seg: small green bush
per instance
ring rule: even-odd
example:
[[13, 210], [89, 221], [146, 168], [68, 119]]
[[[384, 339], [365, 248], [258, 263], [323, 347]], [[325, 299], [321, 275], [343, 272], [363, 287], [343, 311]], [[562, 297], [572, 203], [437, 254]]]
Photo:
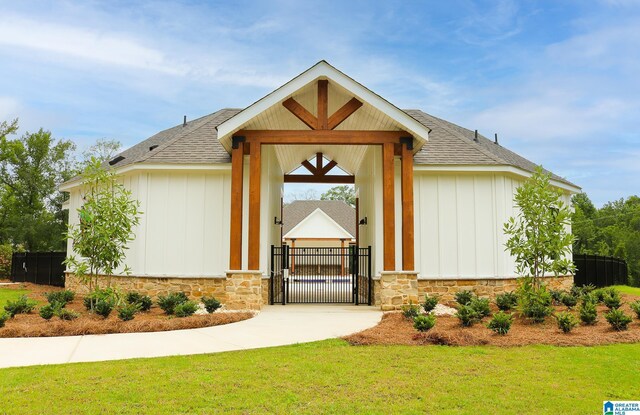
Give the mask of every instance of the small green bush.
[[121, 304], [121, 294], [115, 289], [110, 287], [103, 289], [98, 288], [90, 293], [83, 299], [83, 303], [87, 311], [92, 310], [92, 303], [94, 307], [100, 301], [108, 302], [115, 306]]
[[479, 313], [475, 309], [469, 305], [462, 305], [458, 307], [457, 311], [454, 316], [459, 319], [462, 326], [467, 327], [472, 326], [479, 321], [480, 321], [481, 317]]
[[421, 332], [425, 332], [429, 330], [435, 326], [436, 322], [436, 317], [432, 313], [427, 315], [420, 315], [414, 318], [414, 327], [417, 331]]
[[570, 309], [577, 305], [578, 301], [578, 297], [570, 293], [566, 293], [562, 295], [561, 299], [561, 303], [569, 309]]
[[635, 312], [638, 319], [640, 319], [640, 300], [638, 300], [629, 304], [631, 309]]
[[197, 303], [193, 301], [188, 300], [175, 306], [174, 311], [175, 316], [181, 318], [190, 316], [194, 314], [199, 308]]
[[456, 292], [455, 295], [455, 299], [457, 303], [463, 306], [469, 305], [474, 297], [475, 297], [475, 294], [471, 291], [465, 290], [461, 290], [463, 291]]
[[62, 307], [66, 306], [66, 304], [72, 301], [75, 297], [75, 293], [70, 290], [64, 290], [60, 291], [50, 292], [43, 294], [49, 303], [53, 305], [58, 303]]
[[160, 308], [168, 315], [174, 314], [174, 309], [179, 305], [188, 301], [188, 298], [185, 293], [181, 292], [171, 293], [166, 296], [159, 296], [157, 303]]
[[621, 304], [622, 306], [622, 301], [621, 297], [619, 293], [615, 291], [610, 291], [606, 293], [605, 293], [603, 301], [605, 305], [606, 306], [611, 310], [620, 308]]
[[60, 303], [55, 303], [53, 304], [48, 304], [41, 307], [39, 311], [39, 315], [44, 319], [46, 320], [50, 320], [56, 313], [56, 306]]
[[439, 301], [439, 296], [435, 295], [431, 296], [427, 295], [425, 295], [425, 299], [422, 305], [423, 308], [426, 313], [429, 313], [434, 310], [437, 305]]
[[598, 303], [604, 303], [604, 297], [606, 293], [604, 288], [599, 288], [592, 291], [591, 294], [595, 298]]
[[103, 299], [99, 299], [94, 305], [93, 311], [98, 315], [99, 315], [106, 319], [111, 313], [114, 307], [114, 305], [111, 301]]
[[543, 323], [547, 317], [551, 315], [553, 311], [552, 304], [552, 299], [551, 295], [544, 286], [536, 288], [532, 286], [523, 286], [519, 295], [519, 309], [523, 316], [534, 323]]
[[0, 313], [0, 328], [4, 327], [6, 322], [10, 317], [11, 316], [7, 313], [4, 312]]
[[64, 308], [60, 308], [62, 309], [57, 310], [56, 315], [60, 318], [58, 319], [69, 321], [73, 320], [79, 317], [79, 314], [71, 310]]
[[36, 308], [37, 302], [33, 300], [29, 300], [26, 295], [23, 295], [16, 300], [10, 300], [5, 303], [4, 309], [12, 318], [19, 314], [26, 314], [31, 312]]
[[510, 329], [513, 319], [513, 315], [500, 311], [493, 315], [493, 317], [488, 323], [487, 327], [496, 333], [502, 335], [506, 335]]
[[412, 320], [420, 314], [419, 309], [419, 307], [411, 302], [407, 305], [402, 306], [402, 312], [403, 316], [407, 319]]
[[490, 304], [489, 299], [486, 298], [474, 297], [468, 305], [475, 310], [481, 318], [488, 317], [491, 313]]
[[118, 308], [118, 318], [123, 321], [129, 321], [134, 319], [135, 315], [140, 309], [140, 303], [128, 303], [123, 305]]
[[204, 304], [205, 308], [208, 313], [213, 313], [223, 305], [214, 297], [202, 297], [202, 303]]
[[557, 322], [558, 326], [564, 333], [568, 333], [574, 329], [579, 324], [578, 320], [575, 315], [569, 312], [561, 312], [555, 315]]
[[594, 325], [597, 321], [597, 311], [596, 304], [595, 300], [591, 301], [583, 301], [583, 302], [579, 309], [579, 315], [580, 319], [584, 324], [589, 325]]
[[622, 310], [618, 309], [611, 309], [608, 313], [604, 314], [606, 319], [614, 330], [620, 331], [627, 330], [629, 324], [631, 323], [632, 319], [631, 317], [626, 315]]
[[125, 298], [126, 303], [133, 305], [138, 305], [138, 309], [145, 312], [150, 310], [152, 303], [151, 297], [147, 296], [148, 295], [143, 295], [137, 292], [128, 292]]
[[549, 293], [552, 299], [554, 305], [558, 305], [562, 303], [562, 299], [566, 292], [562, 290], [557, 290], [551, 289], [550, 288]]
[[515, 308], [517, 305], [518, 298], [516, 293], [512, 292], [506, 292], [496, 296], [496, 304], [500, 311], [509, 311]]

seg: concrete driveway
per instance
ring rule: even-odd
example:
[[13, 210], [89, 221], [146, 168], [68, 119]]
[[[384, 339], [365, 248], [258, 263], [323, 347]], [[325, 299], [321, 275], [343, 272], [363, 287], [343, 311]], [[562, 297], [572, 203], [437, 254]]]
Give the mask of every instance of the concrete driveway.
[[22, 366], [115, 360], [137, 358], [210, 353], [287, 345], [315, 341], [344, 336], [376, 325], [380, 320], [382, 313], [375, 307], [344, 305], [275, 305], [265, 307], [257, 316], [251, 319], [226, 325], [194, 329], [147, 333], [133, 333], [37, 338], [0, 338], [0, 368]]

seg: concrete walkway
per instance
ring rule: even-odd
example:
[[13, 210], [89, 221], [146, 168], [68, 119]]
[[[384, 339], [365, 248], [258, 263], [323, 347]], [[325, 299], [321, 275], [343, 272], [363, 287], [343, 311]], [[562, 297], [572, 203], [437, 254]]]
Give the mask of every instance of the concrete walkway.
[[135, 358], [198, 354], [278, 346], [315, 341], [344, 336], [373, 326], [379, 322], [382, 314], [377, 308], [364, 306], [318, 305], [297, 305], [277, 306], [265, 306], [263, 311], [251, 319], [226, 325], [194, 329], [147, 333], [134, 333], [38, 338], [0, 338], [0, 368], [46, 364], [116, 360]]

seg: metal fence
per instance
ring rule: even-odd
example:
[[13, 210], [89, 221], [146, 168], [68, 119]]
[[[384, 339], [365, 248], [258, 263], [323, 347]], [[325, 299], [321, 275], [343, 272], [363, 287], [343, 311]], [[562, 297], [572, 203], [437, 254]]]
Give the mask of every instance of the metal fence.
[[66, 257], [66, 252], [29, 252], [25, 253], [14, 253], [12, 257], [11, 274], [11, 280], [14, 282], [28, 282], [36, 284], [64, 287], [64, 274], [66, 267], [63, 263]]
[[574, 283], [579, 286], [591, 284], [597, 287], [602, 287], [614, 285], [624, 285], [628, 284], [628, 270], [626, 262], [619, 258], [603, 256], [580, 254], [573, 254], [573, 260], [577, 269], [574, 278]]

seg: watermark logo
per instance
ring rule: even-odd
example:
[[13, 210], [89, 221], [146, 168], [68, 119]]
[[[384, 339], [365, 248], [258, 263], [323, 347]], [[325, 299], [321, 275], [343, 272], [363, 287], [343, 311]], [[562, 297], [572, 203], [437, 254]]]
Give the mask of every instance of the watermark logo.
[[640, 401], [603, 401], [603, 415], [640, 415]]

